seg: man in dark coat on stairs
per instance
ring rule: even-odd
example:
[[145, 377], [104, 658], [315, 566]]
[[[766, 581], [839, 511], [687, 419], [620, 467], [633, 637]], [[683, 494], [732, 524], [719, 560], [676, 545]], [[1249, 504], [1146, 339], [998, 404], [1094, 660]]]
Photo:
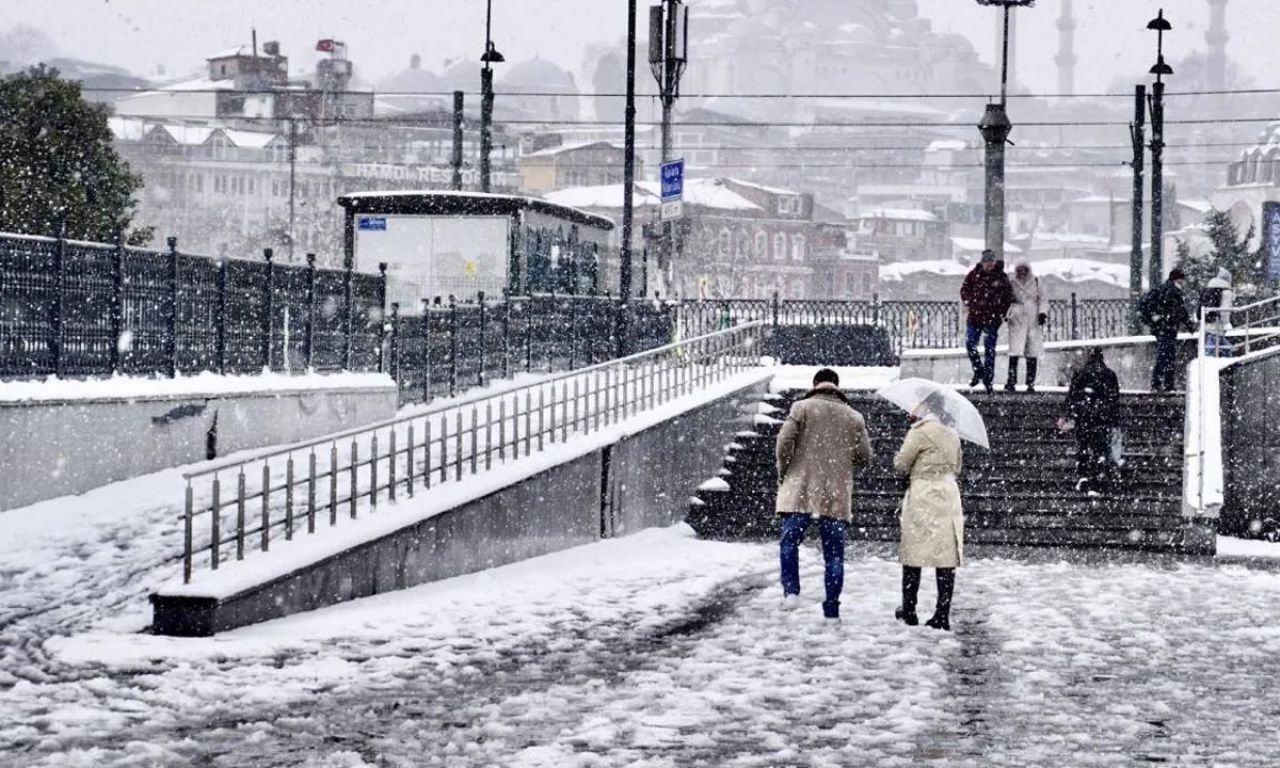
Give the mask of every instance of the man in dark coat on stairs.
[[1110, 454], [1111, 431], [1119, 426], [1119, 388], [1117, 374], [1106, 366], [1102, 350], [1096, 347], [1089, 350], [1086, 363], [1072, 378], [1065, 405], [1066, 416], [1075, 432], [1077, 445], [1078, 490], [1102, 490], [1108, 487], [1116, 473], [1116, 466]]
[[[1002, 262], [997, 261], [992, 250], [984, 250], [979, 264], [975, 265], [965, 278], [960, 291], [967, 315], [965, 346], [974, 371], [970, 386], [975, 386], [982, 383], [988, 392], [992, 392], [995, 373], [996, 348], [999, 329], [1009, 310], [1013, 299], [1012, 288]], [[979, 354], [977, 347], [981, 338], [984, 345], [983, 355]]]
[[1181, 268], [1175, 267], [1170, 273], [1166, 282], [1147, 293], [1139, 302], [1139, 313], [1141, 321], [1150, 327], [1156, 339], [1155, 356], [1152, 377], [1152, 391], [1161, 392], [1173, 391], [1174, 387], [1177, 346], [1177, 335], [1181, 330], [1195, 331], [1195, 327], [1187, 311], [1183, 289], [1185, 282], [1185, 274]]
[[798, 563], [800, 544], [811, 522], [818, 521], [825, 564], [825, 600], [822, 607], [825, 618], [838, 621], [840, 597], [843, 585], [843, 559], [852, 504], [854, 468], [869, 465], [872, 456], [868, 430], [863, 416], [851, 407], [839, 388], [839, 376], [831, 369], [822, 369], [813, 377], [814, 388], [802, 399], [793, 404], [777, 438], [776, 457], [779, 485], [776, 510], [783, 517], [780, 544], [780, 564], [784, 608], [795, 607], [800, 590]]

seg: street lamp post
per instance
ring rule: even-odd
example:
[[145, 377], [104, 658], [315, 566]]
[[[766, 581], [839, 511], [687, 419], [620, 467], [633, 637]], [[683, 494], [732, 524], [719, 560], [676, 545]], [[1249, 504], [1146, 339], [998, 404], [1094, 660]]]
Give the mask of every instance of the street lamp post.
[[985, 143], [985, 238], [986, 248], [994, 252], [998, 261], [1004, 261], [1005, 221], [1005, 147], [1013, 127], [1006, 113], [1007, 95], [1010, 14], [1013, 7], [1029, 7], [1034, 5], [1035, 0], [976, 0], [980, 6], [1000, 6], [1003, 13], [1003, 28], [1000, 99], [998, 104], [988, 103], [978, 127]]
[[485, 51], [481, 58], [483, 65], [481, 72], [481, 100], [480, 153], [480, 174], [481, 192], [491, 192], [491, 168], [492, 134], [491, 130], [494, 100], [492, 63], [503, 63], [506, 59], [496, 49], [491, 39], [492, 0], [487, 0]]
[[624, 151], [622, 227], [619, 260], [619, 298], [620, 304], [615, 335], [616, 352], [619, 357], [625, 356], [629, 349], [629, 315], [632, 296], [632, 241], [635, 162], [635, 112], [636, 30], [637, 0], [628, 0], [628, 8], [626, 66], [626, 101], [624, 113]]
[[1152, 200], [1149, 278], [1151, 287], [1159, 285], [1164, 275], [1163, 252], [1163, 195], [1164, 106], [1163, 102], [1164, 90], [1163, 76], [1173, 74], [1173, 69], [1165, 63], [1163, 56], [1163, 34], [1173, 28], [1163, 15], [1161, 8], [1157, 17], [1148, 23], [1147, 28], [1157, 32], [1157, 62], [1148, 72], [1157, 76], [1152, 86], [1152, 94], [1150, 98], [1150, 108], [1152, 129], [1151, 152], [1151, 190]]

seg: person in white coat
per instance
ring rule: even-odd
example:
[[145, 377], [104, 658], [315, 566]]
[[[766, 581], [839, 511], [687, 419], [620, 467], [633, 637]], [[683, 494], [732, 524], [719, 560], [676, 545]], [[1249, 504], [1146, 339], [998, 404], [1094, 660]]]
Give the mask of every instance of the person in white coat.
[[1026, 357], [1026, 392], [1033, 392], [1038, 368], [1038, 358], [1043, 354], [1044, 344], [1043, 329], [1048, 319], [1048, 305], [1039, 281], [1027, 263], [1019, 263], [1015, 269], [1011, 284], [1013, 301], [1007, 314], [1009, 367], [1008, 379], [1004, 389], [1011, 392], [1016, 390], [1019, 358]]
[[1232, 328], [1230, 312], [1221, 310], [1228, 310], [1233, 306], [1234, 294], [1232, 287], [1232, 274], [1226, 269], [1221, 267], [1215, 277], [1209, 281], [1201, 291], [1200, 300], [1201, 307], [1204, 312], [1206, 339], [1206, 355], [1213, 357], [1230, 356], [1231, 346], [1227, 334]]

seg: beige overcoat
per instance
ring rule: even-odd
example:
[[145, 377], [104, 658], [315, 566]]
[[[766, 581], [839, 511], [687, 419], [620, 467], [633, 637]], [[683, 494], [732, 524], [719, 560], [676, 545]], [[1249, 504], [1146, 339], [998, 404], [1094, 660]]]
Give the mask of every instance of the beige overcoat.
[[910, 475], [910, 483], [901, 505], [901, 529], [900, 562], [904, 565], [916, 567], [955, 568], [963, 563], [963, 515], [957, 478], [962, 464], [960, 440], [956, 433], [935, 420], [916, 421], [912, 426], [894, 460], [896, 472]]
[[778, 513], [804, 513], [848, 521], [851, 516], [854, 468], [870, 464], [871, 450], [869, 436], [863, 416], [851, 407], [835, 387], [821, 386], [804, 399], [793, 404], [777, 439], [776, 452], [777, 469], [780, 481], [776, 509]]
[[1020, 280], [1016, 275], [1010, 278], [1013, 300], [1008, 312], [1007, 340], [1009, 356], [1039, 358], [1044, 354], [1044, 338], [1043, 327], [1038, 324], [1038, 314], [1048, 313], [1048, 305], [1038, 277], [1032, 275], [1026, 280]]

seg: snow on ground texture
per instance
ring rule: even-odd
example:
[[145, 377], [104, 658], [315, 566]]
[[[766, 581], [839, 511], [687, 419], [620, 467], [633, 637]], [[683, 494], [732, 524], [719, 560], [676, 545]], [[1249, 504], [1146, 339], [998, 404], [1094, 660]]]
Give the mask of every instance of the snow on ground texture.
[[[147, 585], [168, 568], [112, 561], [109, 541], [68, 548], [53, 569], [69, 589], [14, 623], [15, 572], [34, 565], [3, 549], [5, 681], [0, 682], [0, 764], [30, 766], [480, 766], [907, 766], [1126, 765], [1162, 761], [1194, 765], [1275, 765], [1280, 759], [1269, 705], [1280, 693], [1280, 629], [1273, 620], [1280, 574], [1265, 568], [1135, 557], [1121, 563], [1060, 561], [1051, 553], [977, 557], [959, 573], [953, 635], [893, 622], [900, 572], [887, 545], [853, 545], [847, 567], [843, 625], [832, 626], [820, 619], [821, 558], [808, 546], [802, 554], [803, 604], [794, 612], [779, 611], [775, 545], [705, 543], [678, 525], [198, 640], [135, 635]], [[926, 615], [934, 595], [927, 577], [920, 601]]]

